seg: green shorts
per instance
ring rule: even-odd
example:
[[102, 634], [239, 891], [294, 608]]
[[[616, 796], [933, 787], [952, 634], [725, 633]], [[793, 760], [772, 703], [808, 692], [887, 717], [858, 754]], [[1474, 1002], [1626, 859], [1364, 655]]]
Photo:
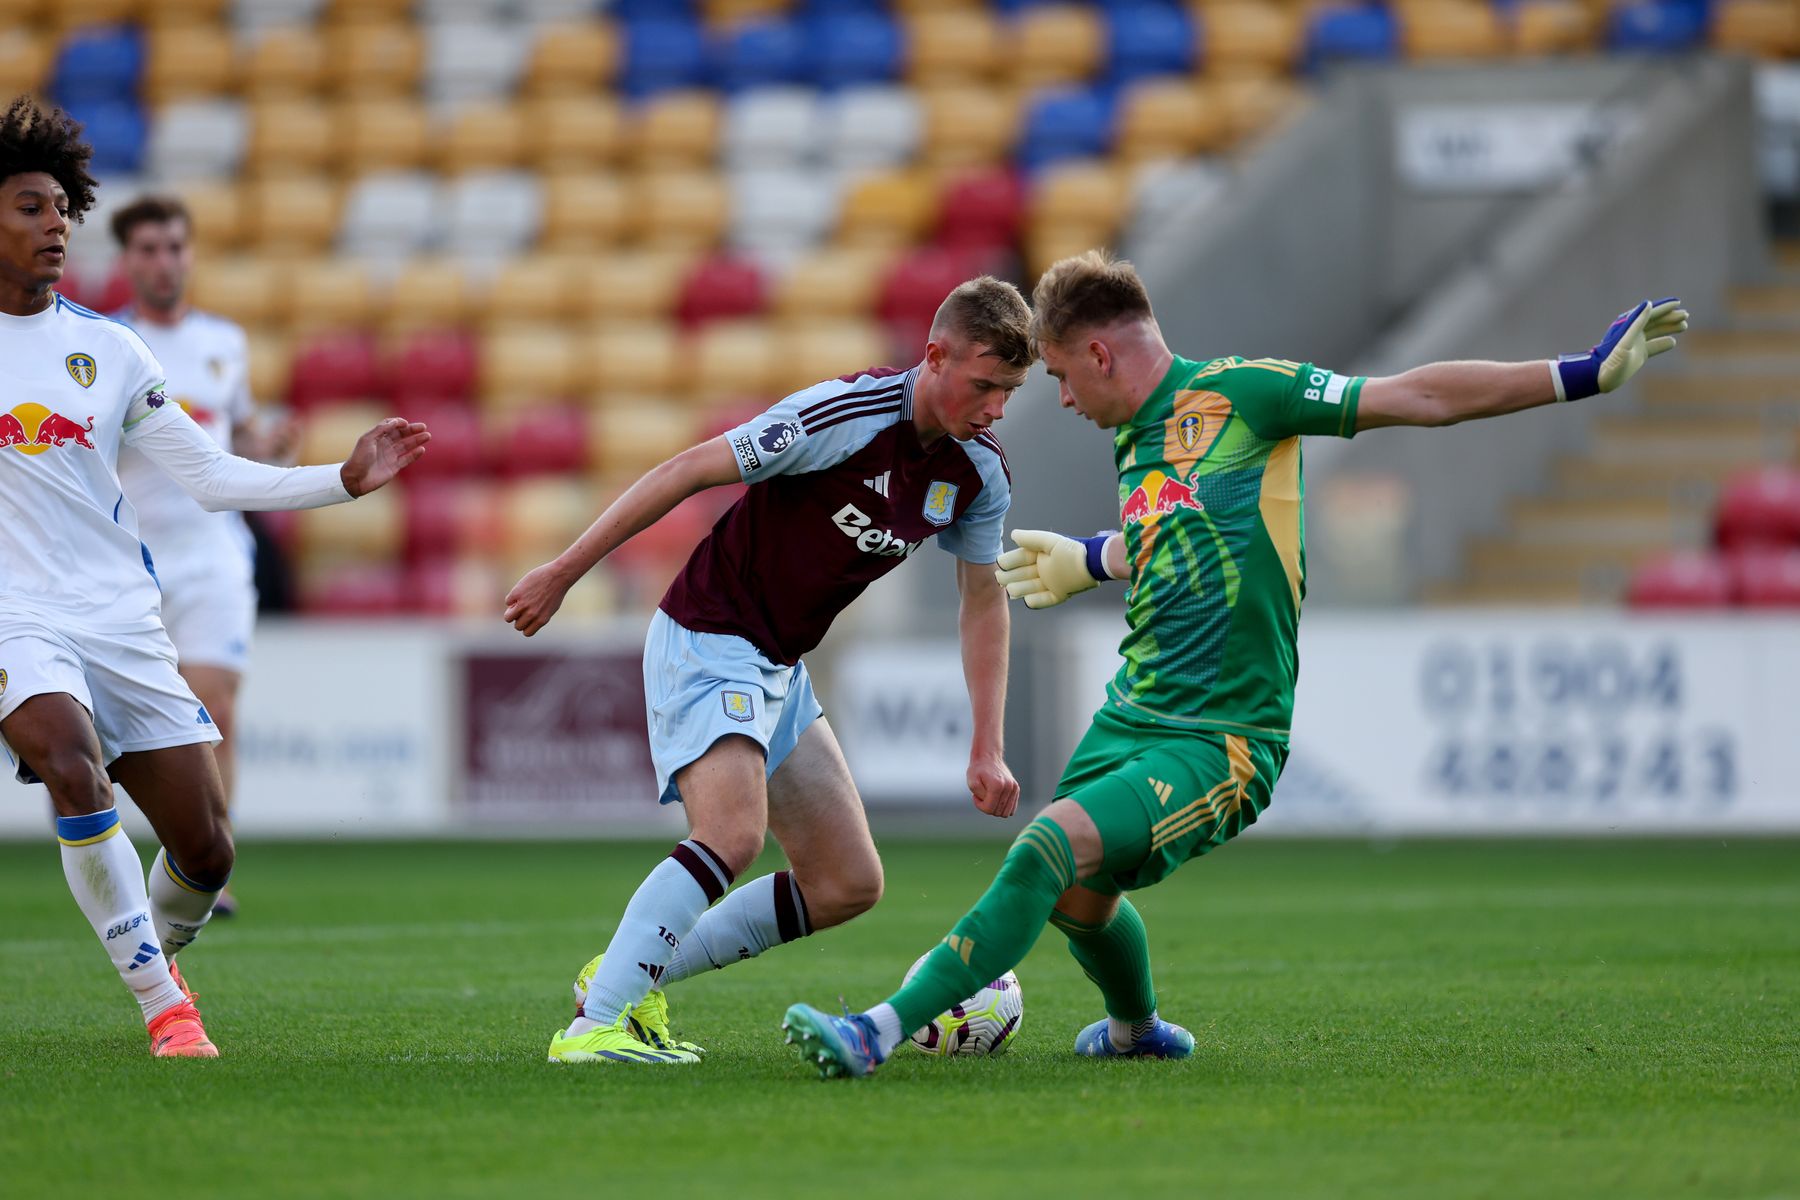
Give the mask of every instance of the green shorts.
[[1288, 754], [1287, 744], [1207, 731], [1180, 732], [1148, 728], [1120, 717], [1109, 707], [1100, 709], [1066, 767], [1055, 796], [1073, 799], [1095, 822], [1103, 843], [1102, 867], [1093, 877], [1079, 881], [1085, 888], [1110, 893], [1145, 888], [1162, 880], [1189, 859], [1206, 853], [1249, 826], [1267, 805]]

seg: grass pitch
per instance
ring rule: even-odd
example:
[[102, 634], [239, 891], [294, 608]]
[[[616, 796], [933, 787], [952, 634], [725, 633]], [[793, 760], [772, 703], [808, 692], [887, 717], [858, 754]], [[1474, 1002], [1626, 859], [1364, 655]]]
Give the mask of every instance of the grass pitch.
[[1800, 843], [1304, 844], [1249, 838], [1136, 897], [1150, 929], [1164, 1013], [1195, 1031], [1199, 1053], [1182, 1064], [1087, 1062], [1068, 1053], [1074, 1032], [1100, 1009], [1053, 929], [1021, 967], [1026, 1019], [1011, 1051], [995, 1060], [938, 1061], [903, 1051], [871, 1081], [818, 1083], [781, 1042], [777, 1022], [791, 1000], [874, 1002], [986, 886], [1003, 846], [887, 843], [888, 897], [860, 922], [671, 990], [676, 1027], [713, 1051], [700, 1068], [657, 1070], [547, 1065], [547, 1039], [570, 1015], [569, 987], [661, 845], [248, 845], [239, 858], [244, 917], [216, 924], [183, 960], [224, 1058], [214, 1062], [154, 1062], [136, 1013], [65, 891], [54, 845], [0, 846], [0, 1191], [25, 1198], [133, 1194], [227, 1197], [725, 1196], [1200, 1195], [1227, 1197], [1776, 1197], [1800, 1192]]

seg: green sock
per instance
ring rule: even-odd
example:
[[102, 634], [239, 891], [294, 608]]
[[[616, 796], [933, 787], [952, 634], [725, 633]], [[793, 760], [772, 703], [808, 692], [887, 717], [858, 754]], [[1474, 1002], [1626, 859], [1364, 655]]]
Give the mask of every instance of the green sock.
[[1030, 823], [1013, 844], [989, 889], [929, 956], [912, 979], [887, 1001], [899, 1015], [903, 1038], [1021, 962], [1036, 941], [1061, 894], [1074, 884], [1075, 860], [1067, 836], [1055, 823], [1040, 817]]
[[1070, 952], [1090, 979], [1101, 991], [1109, 1018], [1126, 1022], [1138, 1022], [1152, 1015], [1157, 1009], [1144, 923], [1129, 899], [1121, 897], [1117, 910], [1105, 926], [1086, 925], [1056, 911], [1049, 919], [1068, 936]]

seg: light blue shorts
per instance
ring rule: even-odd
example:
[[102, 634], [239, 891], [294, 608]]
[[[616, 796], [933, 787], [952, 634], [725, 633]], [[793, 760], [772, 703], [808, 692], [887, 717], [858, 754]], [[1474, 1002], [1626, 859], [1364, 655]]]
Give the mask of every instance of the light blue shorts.
[[661, 804], [680, 801], [675, 774], [701, 757], [719, 738], [735, 734], [750, 738], [764, 749], [767, 775], [772, 775], [794, 749], [803, 731], [822, 714], [804, 663], [789, 667], [772, 663], [746, 639], [733, 635], [691, 631], [658, 609], [647, 631], [644, 653], [644, 681], [650, 745]]

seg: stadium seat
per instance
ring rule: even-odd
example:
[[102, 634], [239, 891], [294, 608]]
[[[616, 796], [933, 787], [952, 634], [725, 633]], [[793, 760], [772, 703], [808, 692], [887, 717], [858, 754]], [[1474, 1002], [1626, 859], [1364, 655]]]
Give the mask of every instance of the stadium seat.
[[708, 40], [707, 82], [729, 93], [752, 88], [801, 83], [807, 48], [798, 27], [786, 19], [752, 21], [726, 27], [714, 33]]
[[1003, 36], [1009, 51], [1011, 77], [1016, 86], [1029, 89], [1052, 85], [1075, 84], [1090, 78], [1098, 71], [1106, 44], [1105, 29], [1098, 14], [1091, 8], [1074, 4], [1052, 4], [1025, 9], [1014, 18]]
[[663, 396], [674, 392], [682, 367], [680, 342], [674, 325], [667, 322], [646, 322], [620, 320], [597, 326], [586, 341], [585, 348], [591, 394], [601, 399], [614, 394], [634, 396]]
[[824, 317], [865, 316], [872, 313], [885, 270], [891, 265], [892, 253], [879, 249], [833, 247], [818, 250], [792, 264], [776, 285], [773, 302], [773, 313], [782, 320], [803, 321]]
[[722, 117], [719, 101], [711, 92], [701, 89], [683, 89], [662, 92], [643, 101], [633, 113], [627, 124], [626, 148], [629, 158], [641, 168], [651, 169], [695, 167], [711, 163], [718, 149]]
[[1313, 70], [1330, 63], [1348, 60], [1387, 60], [1396, 57], [1399, 43], [1398, 27], [1395, 16], [1386, 7], [1333, 5], [1314, 10], [1306, 32], [1304, 62], [1307, 69]]
[[1266, 133], [1294, 110], [1298, 100], [1298, 89], [1291, 81], [1277, 77], [1247, 76], [1228, 76], [1218, 79], [1212, 86], [1212, 94], [1224, 118], [1226, 146]]
[[147, 123], [143, 110], [135, 101], [81, 100], [67, 105], [68, 113], [83, 125], [83, 136], [92, 148], [91, 172], [98, 177], [136, 174], [142, 166], [148, 135]]
[[1800, 609], [1800, 548], [1789, 547], [1780, 549], [1750, 548], [1729, 552], [1726, 557], [1726, 565], [1731, 577], [1733, 599], [1737, 605], [1748, 608], [1773, 608]]
[[1302, 49], [1300, 10], [1274, 0], [1224, 0], [1205, 6], [1200, 17], [1207, 65], [1213, 71], [1285, 72], [1291, 70], [1300, 57]]
[[140, 0], [54, 0], [41, 4], [40, 15], [55, 33], [86, 32], [98, 27], [119, 26], [131, 21], [139, 15]]
[[[485, 424], [488, 468], [497, 477], [510, 479], [551, 474], [574, 474], [584, 471], [588, 464], [589, 415], [578, 407], [542, 405], [488, 415]], [[598, 511], [590, 510], [589, 521]]]
[[504, 260], [491, 280], [480, 289], [485, 321], [496, 324], [565, 323], [576, 314], [581, 300], [575, 286], [577, 273], [585, 267], [586, 259], [565, 253], [557, 254], [539, 252], [524, 254]]
[[1719, 547], [1730, 550], [1751, 548], [1800, 547], [1800, 471], [1771, 467], [1749, 472], [1729, 479], [1721, 491], [1715, 515], [1715, 540]]
[[922, 11], [904, 20], [907, 39], [907, 76], [914, 85], [938, 85], [985, 81], [991, 79], [1005, 60], [1000, 53], [1001, 30], [993, 15], [983, 7], [939, 11]]
[[868, 9], [838, 13], [821, 13], [803, 23], [802, 73], [810, 82], [825, 90], [881, 84], [897, 78], [903, 64], [905, 48], [899, 27], [890, 16], [879, 10]]
[[1012, 91], [976, 86], [949, 86], [929, 89], [922, 95], [924, 119], [921, 159], [925, 164], [937, 168], [987, 166], [1007, 159], [1018, 134], [1021, 107]]
[[909, 161], [918, 149], [922, 128], [922, 114], [917, 96], [908, 88], [874, 86], [848, 88], [824, 100], [820, 110], [819, 149], [824, 159], [840, 170], [893, 166]]
[[1068, 160], [1047, 168], [1032, 181], [1027, 202], [1027, 223], [1033, 229], [1081, 224], [1092, 226], [1101, 241], [1110, 242], [1127, 212], [1128, 190], [1120, 170], [1108, 160]]
[[215, 99], [178, 101], [162, 107], [152, 125], [147, 153], [147, 169], [160, 180], [212, 179], [236, 175], [245, 155], [249, 134], [249, 115], [237, 100]]
[[190, 291], [195, 306], [248, 326], [273, 324], [285, 315], [285, 292], [280, 285], [279, 272], [267, 261], [249, 257], [209, 257], [196, 264]]
[[494, 597], [504, 594], [512, 581], [503, 580], [495, 565], [483, 559], [466, 557], [443, 557], [408, 564], [404, 578], [406, 602], [410, 610], [434, 616], [469, 618], [493, 618]]
[[497, 494], [500, 511], [500, 535], [506, 548], [512, 555], [540, 562], [559, 553], [589, 526], [600, 510], [586, 481], [566, 478], [546, 477], [517, 481]]
[[522, 164], [526, 147], [526, 118], [524, 110], [514, 104], [499, 102], [478, 102], [464, 106], [450, 119], [448, 128], [437, 141], [435, 148], [441, 170], [453, 173], [474, 170], [496, 170], [516, 167]]
[[1018, 162], [1029, 172], [1063, 159], [1100, 157], [1110, 151], [1113, 134], [1114, 107], [1108, 94], [1097, 89], [1074, 88], [1050, 90], [1039, 94], [1028, 108], [1017, 151]]
[[556, 327], [526, 324], [500, 326], [482, 338], [479, 354], [479, 389], [483, 407], [491, 409], [515, 409], [542, 405], [575, 394], [582, 381], [579, 376], [579, 348], [575, 338]]
[[1636, 0], [1620, 4], [1611, 10], [1607, 40], [1608, 47], [1614, 50], [1665, 53], [1678, 53], [1692, 49], [1702, 42], [1705, 32], [1705, 10], [1703, 5], [1682, 0]]
[[50, 70], [53, 44], [50, 38], [29, 27], [17, 26], [0, 29], [0, 92], [8, 96], [39, 92]]
[[1513, 46], [1522, 55], [1544, 55], [1582, 52], [1592, 49], [1597, 36], [1598, 24], [1593, 9], [1577, 0], [1523, 0], [1513, 11]]
[[82, 29], [65, 38], [55, 58], [51, 86], [52, 99], [66, 108], [110, 102], [127, 102], [135, 99], [144, 65], [144, 47], [141, 33], [135, 27], [119, 25]]
[[940, 195], [938, 207], [939, 217], [935, 239], [941, 245], [962, 249], [988, 248], [1014, 245], [1021, 225], [1023, 208], [1023, 184], [1018, 174], [1009, 168], [994, 167], [958, 172], [949, 176]]
[[401, 332], [434, 331], [463, 325], [469, 320], [475, 306], [473, 292], [465, 269], [454, 260], [430, 257], [412, 257], [401, 265], [390, 286], [383, 324], [388, 330]]
[[1769, 59], [1791, 58], [1800, 55], [1800, 8], [1791, 0], [1723, 0], [1715, 7], [1712, 28], [1712, 45], [1720, 51], [1743, 53]]
[[683, 282], [676, 305], [676, 317], [683, 325], [692, 326], [720, 319], [749, 317], [761, 314], [767, 302], [762, 274], [755, 264], [741, 257], [715, 254], [696, 263]]
[[232, 18], [239, 31], [253, 37], [269, 30], [313, 26], [319, 21], [324, 5], [324, 0], [234, 0]]
[[1180, 7], [1146, 1], [1138, 3], [1112, 6], [1106, 14], [1107, 33], [1104, 72], [1108, 81], [1116, 86], [1149, 77], [1186, 74], [1192, 70], [1201, 57], [1199, 28], [1191, 15]]
[[698, 26], [683, 21], [667, 19], [631, 20], [624, 25], [622, 62], [617, 77], [619, 87], [628, 97], [639, 98], [664, 90], [699, 86], [707, 82], [708, 66], [705, 42]]
[[[396, 617], [406, 610], [409, 598], [407, 578], [402, 567], [379, 562], [345, 561], [341, 556], [328, 560], [302, 558], [297, 572], [300, 611], [314, 618], [366, 619]], [[329, 542], [337, 518], [323, 519], [296, 515], [296, 525], [324, 528], [329, 531], [313, 535], [312, 542]], [[314, 510], [327, 513], [336, 509]], [[346, 509], [359, 506], [341, 505]]]
[[1709, 609], [1726, 607], [1732, 601], [1732, 582], [1730, 574], [1719, 557], [1708, 553], [1676, 552], [1656, 558], [1637, 570], [1629, 583], [1626, 600], [1629, 607], [1640, 609]]
[[367, 269], [360, 261], [324, 258], [298, 262], [289, 268], [285, 282], [288, 293], [288, 328], [302, 336], [316, 329], [349, 330], [366, 329], [372, 324], [380, 298]]
[[283, 330], [275, 331], [253, 327], [247, 330], [250, 387], [252, 396], [262, 400], [273, 401], [286, 395], [293, 354], [293, 339]]
[[822, 108], [814, 91], [805, 88], [775, 87], [748, 90], [731, 99], [725, 110], [721, 150], [724, 164], [731, 169], [779, 169], [810, 160], [818, 155], [822, 140]]
[[1226, 115], [1212, 88], [1186, 79], [1157, 79], [1140, 82], [1126, 91], [1120, 101], [1116, 145], [1118, 159], [1129, 164], [1184, 158], [1222, 148], [1229, 135]]
[[339, 246], [343, 252], [400, 260], [434, 245], [440, 238], [442, 196], [435, 178], [418, 172], [383, 171], [362, 176], [352, 184], [346, 201]]
[[1111, 232], [1089, 220], [1084, 219], [1074, 222], [1032, 225], [1028, 230], [1023, 248], [1023, 257], [1028, 278], [1036, 278], [1058, 260], [1096, 248], [1110, 248], [1116, 243], [1107, 235]]
[[[700, 425], [693, 410], [682, 404], [666, 402], [601, 407], [590, 414], [590, 461], [600, 475], [616, 477], [636, 476], [698, 442]], [[589, 523], [600, 510], [597, 505], [588, 514]]]
[[546, 25], [537, 30], [523, 74], [523, 90], [529, 95], [539, 97], [586, 97], [599, 93], [613, 81], [619, 65], [620, 49], [618, 33], [613, 25], [598, 19], [560, 24]]
[[734, 249], [773, 264], [788, 262], [815, 244], [836, 224], [839, 205], [839, 174], [827, 168], [790, 167], [740, 171], [729, 177], [732, 197], [729, 242]]
[[715, 320], [691, 334], [684, 356], [683, 396], [704, 407], [715, 408], [725, 403], [764, 397], [772, 393], [778, 350], [776, 331], [762, 320]]
[[495, 261], [519, 252], [534, 241], [541, 220], [542, 190], [537, 176], [523, 172], [470, 172], [451, 181], [446, 187], [444, 248], [450, 253], [468, 259]]
[[418, 474], [418, 468], [428, 459], [435, 457], [438, 451], [438, 431], [435, 422], [427, 421], [432, 427], [433, 437], [430, 451], [394, 485], [400, 492], [404, 509], [405, 539], [405, 555], [408, 561], [415, 562], [453, 555], [458, 550], [461, 527], [459, 508], [469, 486], [465, 480]]
[[929, 230], [937, 216], [937, 199], [930, 180], [921, 170], [903, 168], [871, 172], [863, 175], [848, 186], [840, 209], [837, 242], [847, 246], [900, 247], [914, 244]]
[[150, 30], [147, 40], [147, 58], [141, 93], [146, 102], [159, 105], [178, 100], [217, 96], [233, 90], [236, 77], [236, 52], [230, 36], [224, 29], [209, 25], [169, 25]]
[[682, 281], [700, 255], [698, 251], [685, 249], [635, 249], [603, 255], [588, 274], [575, 282], [582, 308], [590, 321], [603, 325], [618, 321], [659, 323], [672, 317]]
[[241, 188], [232, 181], [198, 182], [179, 188], [179, 194], [189, 210], [193, 235], [202, 256], [207, 257], [235, 250], [243, 243], [246, 221], [244, 200]]
[[242, 75], [243, 85], [247, 94], [256, 99], [287, 99], [313, 95], [321, 89], [325, 80], [326, 46], [322, 36], [307, 27], [274, 28], [261, 34], [253, 43]]
[[[819, 381], [889, 363], [892, 359], [890, 338], [880, 325], [870, 320], [841, 319], [785, 326], [782, 332], [771, 379], [775, 395], [782, 395], [813, 385]], [[922, 354], [924, 339], [920, 337], [915, 353]]]
[[284, 176], [253, 181], [243, 186], [243, 235], [262, 252], [292, 252], [315, 253], [331, 245], [339, 226], [342, 199], [340, 186], [328, 175]]
[[595, 250], [612, 245], [619, 240], [628, 223], [627, 192], [614, 173], [595, 171], [559, 171], [540, 176], [544, 192], [544, 211], [539, 243], [543, 248], [566, 251]]
[[910, 251], [893, 263], [877, 294], [876, 315], [886, 326], [894, 345], [922, 349], [935, 312], [949, 292], [969, 277], [969, 261], [963, 254], [938, 247], [921, 247]]
[[372, 24], [384, 27], [411, 20], [419, 0], [325, 0], [322, 18], [327, 26], [352, 27]]
[[[464, 331], [449, 328], [420, 328], [401, 341], [393, 356], [390, 376], [393, 400], [398, 407], [407, 408], [415, 404], [462, 405], [472, 399], [477, 373], [477, 355], [474, 339]], [[434, 440], [432, 454], [439, 452]]]
[[154, 29], [164, 24], [223, 24], [229, 19], [235, 0], [155, 0], [155, 3], [145, 5], [139, 19]]
[[[397, 489], [382, 489], [360, 498], [357, 503], [334, 505], [301, 511], [295, 524], [295, 548], [302, 561], [326, 562], [398, 560], [404, 548], [404, 507]], [[308, 450], [318, 449], [317, 456], [305, 455], [308, 461], [335, 461], [342, 458], [356, 439], [379, 419], [379, 414], [357, 407], [314, 416], [306, 425], [305, 444]]]
[[[302, 410], [349, 401], [367, 401], [386, 392], [387, 384], [382, 360], [373, 337], [363, 332], [339, 330], [318, 334], [301, 344], [293, 357], [287, 400], [294, 408]], [[337, 457], [341, 458], [362, 428], [339, 448]], [[303, 457], [303, 461], [335, 461], [332, 459]]]
[[326, 31], [326, 74], [329, 85], [341, 96], [359, 98], [415, 95], [423, 64], [423, 48], [419, 32], [408, 23], [361, 20], [351, 24], [329, 26]]
[[424, 48], [424, 90], [427, 99], [436, 104], [453, 104], [474, 101], [493, 101], [514, 95], [531, 45], [530, 33], [512, 21], [460, 19], [430, 23], [426, 26]]
[[250, 138], [246, 167], [254, 174], [273, 174], [318, 171], [335, 164], [339, 143], [334, 124], [334, 112], [312, 101], [291, 99], [257, 101], [250, 110]]
[[527, 152], [533, 165], [542, 170], [565, 170], [609, 163], [621, 154], [625, 143], [625, 123], [617, 101], [607, 96], [568, 97], [555, 96], [526, 103], [526, 124]]
[[338, 103], [336, 125], [339, 139], [332, 157], [338, 168], [352, 174], [409, 170], [424, 165], [431, 147], [431, 130], [424, 106], [409, 98], [372, 97], [346, 99]]
[[729, 206], [725, 184], [713, 171], [650, 171], [631, 180], [629, 210], [634, 234], [647, 247], [666, 249], [706, 250], [719, 244], [727, 225]]
[[1494, 7], [1485, 0], [1424, 0], [1405, 6], [1401, 14], [1401, 36], [1405, 54], [1411, 59], [1474, 59], [1494, 57], [1502, 53], [1505, 43], [1504, 29]]

